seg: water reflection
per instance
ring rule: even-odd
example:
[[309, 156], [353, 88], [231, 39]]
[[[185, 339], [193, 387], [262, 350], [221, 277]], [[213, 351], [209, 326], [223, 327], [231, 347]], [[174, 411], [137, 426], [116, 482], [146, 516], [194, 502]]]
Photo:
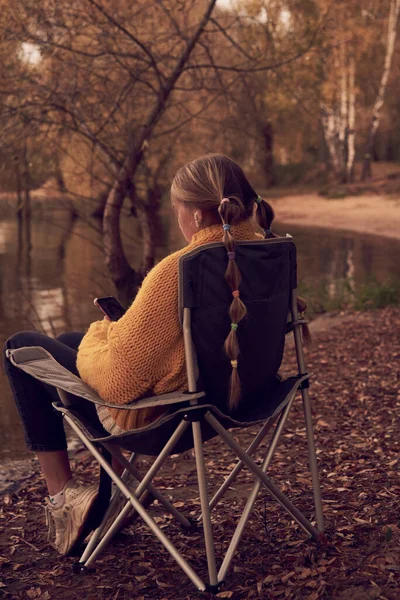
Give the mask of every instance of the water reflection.
[[372, 276], [381, 282], [400, 277], [400, 266], [399, 262], [400, 246], [399, 241], [372, 235], [363, 235], [355, 233], [330, 230], [319, 228], [300, 227], [278, 224], [276, 229], [281, 233], [290, 232], [294, 237], [298, 251], [298, 269], [300, 278], [315, 279], [325, 278], [331, 282], [346, 279], [357, 284], [365, 283]]
[[[93, 306], [93, 297], [112, 293], [113, 288], [104, 267], [98, 221], [84, 222], [71, 218], [71, 213], [63, 207], [49, 210], [42, 207], [41, 220], [32, 222], [30, 231], [18, 226], [16, 218], [0, 216], [0, 339], [1, 345], [14, 332], [24, 329], [35, 329], [53, 335], [69, 330], [82, 330], [99, 317], [98, 309]], [[280, 225], [276, 229], [282, 233], [289, 231], [295, 238], [298, 250], [299, 277], [315, 278], [328, 277], [334, 292], [335, 281], [345, 278], [359, 282], [366, 281], [371, 274], [381, 281], [400, 275], [398, 261], [400, 243], [378, 237]], [[0, 367], [0, 406], [2, 415], [0, 433], [0, 458], [17, 458], [26, 454], [19, 419], [7, 386], [3, 371]], [[139, 226], [135, 218], [125, 218], [124, 244], [132, 265], [138, 267], [140, 260], [140, 247]], [[175, 227], [169, 227], [168, 216], [163, 221], [165, 243], [157, 251], [159, 257], [182, 246], [182, 240]]]

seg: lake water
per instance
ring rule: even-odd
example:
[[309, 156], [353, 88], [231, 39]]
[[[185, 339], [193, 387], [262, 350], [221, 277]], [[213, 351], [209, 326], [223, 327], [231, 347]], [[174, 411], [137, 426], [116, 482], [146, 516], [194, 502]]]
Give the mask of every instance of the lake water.
[[[37, 329], [51, 335], [70, 330], [82, 330], [99, 317], [98, 309], [93, 306], [93, 297], [113, 294], [113, 287], [104, 268], [98, 220], [78, 220], [71, 224], [66, 207], [40, 208], [40, 214], [34, 215], [30, 235], [20, 230], [12, 213], [0, 204], [0, 344], [16, 331], [26, 329]], [[294, 236], [298, 250], [299, 277], [318, 280], [323, 276], [333, 282], [338, 279], [349, 278], [361, 283], [372, 275], [381, 281], [400, 276], [400, 242], [375, 236], [278, 224], [276, 228], [279, 233], [289, 232]], [[26, 457], [22, 431], [2, 367], [0, 367], [0, 406], [1, 416], [0, 439], [0, 460]], [[140, 234], [138, 224], [134, 218], [124, 218], [125, 244], [132, 266], [137, 267], [140, 254]], [[166, 215], [163, 222], [163, 243], [158, 250], [159, 257], [182, 246], [183, 242], [175, 228], [169, 227]]]

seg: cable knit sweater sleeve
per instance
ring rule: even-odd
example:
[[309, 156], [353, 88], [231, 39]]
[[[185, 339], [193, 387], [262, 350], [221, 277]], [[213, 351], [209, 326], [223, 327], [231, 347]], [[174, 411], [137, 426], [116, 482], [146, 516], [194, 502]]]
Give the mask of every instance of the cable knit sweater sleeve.
[[146, 277], [133, 303], [123, 317], [117, 322], [100, 321], [92, 324], [80, 345], [77, 358], [77, 367], [83, 380], [96, 390], [103, 399], [116, 405], [128, 403], [154, 391], [155, 386], [161, 389], [182, 385], [181, 329], [179, 323], [177, 302], [178, 278], [178, 259], [180, 251], [162, 260]]

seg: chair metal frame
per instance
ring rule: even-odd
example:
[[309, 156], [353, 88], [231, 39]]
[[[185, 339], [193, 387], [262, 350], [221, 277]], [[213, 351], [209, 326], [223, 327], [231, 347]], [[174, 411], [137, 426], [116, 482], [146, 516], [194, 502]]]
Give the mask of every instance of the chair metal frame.
[[[309, 375], [306, 370], [300, 327], [303, 322], [298, 315], [295, 289], [291, 298], [291, 322], [289, 330], [293, 331], [299, 378], [285, 401], [268, 420], [264, 420], [260, 430], [246, 450], [237, 443], [232, 435], [218, 420], [216, 411], [208, 404], [200, 403], [205, 394], [197, 392], [196, 385], [197, 364], [193, 349], [190, 308], [183, 308], [183, 330], [188, 387], [188, 393], [177, 402], [190, 401], [190, 406], [178, 410], [182, 415], [179, 425], [144, 476], [136, 469], [134, 453], [128, 461], [116, 444], [105, 439], [92, 441], [69, 408], [70, 402], [67, 394], [68, 386], [57, 388], [61, 402], [53, 404], [117, 487], [101, 523], [95, 531], [75, 568], [75, 572], [85, 572], [107, 546], [127, 516], [133, 509], [143, 520], [199, 591], [210, 591], [217, 594], [224, 581], [262, 485], [288, 514], [310, 537], [317, 539], [324, 530], [324, 523], [309, 395]], [[201, 511], [197, 522], [202, 523], [208, 568], [208, 582], [204, 581], [177, 549], [151, 516], [140, 500], [144, 492], [150, 493], [185, 529], [191, 529], [194, 525], [156, 489], [152, 482], [178, 441], [190, 425], [192, 429]], [[314, 499], [316, 527], [294, 505], [267, 474], [268, 469], [298, 390], [301, 392], [307, 436], [308, 452]], [[211, 519], [211, 512], [245, 466], [254, 474], [254, 483], [220, 568], [217, 570]], [[236, 455], [239, 461], [210, 501], [209, 497], [202, 437], [201, 422], [206, 422]], [[252, 456], [274, 424], [275, 428], [261, 466], [256, 463]], [[118, 494], [122, 494], [127, 501], [107, 532], [105, 527], [117, 499]], [[141, 401], [128, 407], [133, 410], [151, 401], [153, 406], [170, 403], [169, 394]], [[116, 474], [109, 460], [103, 455], [101, 446], [125, 468], [121, 477]], [[16, 359], [17, 353], [24, 349], [9, 351], [8, 357], [17, 367], [24, 368]], [[130, 489], [126, 480], [130, 473], [138, 482], [136, 489]]]
[[[109, 463], [91, 441], [86, 436], [65, 408], [67, 401], [65, 392], [58, 390], [64, 406], [56, 408], [62, 412], [65, 419], [125, 496], [127, 501], [119, 516], [101, 540], [102, 530], [112, 507], [107, 511], [102, 523], [94, 533], [79, 562], [79, 568], [89, 568], [107, 545], [133, 507], [183, 570], [199, 591], [209, 590], [217, 592], [224, 581], [262, 485], [305, 532], [315, 539], [324, 531], [324, 523], [308, 387], [309, 375], [306, 370], [300, 330], [301, 322], [297, 322], [293, 329], [299, 374], [303, 376], [300, 384], [307, 435], [309, 459], [314, 497], [316, 527], [301, 513], [270, 478], [267, 471], [296, 396], [296, 389], [281, 413], [265, 423], [248, 448], [244, 450], [235, 440], [231, 433], [222, 426], [207, 405], [201, 405], [198, 398], [191, 400], [192, 409], [183, 410], [182, 421], [146, 474], [143, 478], [132, 463], [134, 454], [129, 462], [112, 444], [101, 443], [109, 452], [140, 482], [134, 493], [125, 485], [124, 476], [118, 477]], [[190, 424], [192, 428], [201, 508], [201, 514], [198, 520], [203, 523], [209, 582], [205, 583], [184, 558], [139, 502], [140, 496], [147, 490], [173, 515], [184, 528], [191, 528], [194, 524], [183, 516], [151, 483], [172, 451], [176, 443]], [[211, 520], [211, 512], [245, 465], [255, 476], [254, 483], [221, 566], [217, 572]], [[238, 463], [210, 501], [209, 499], [200, 422], [203, 418], [233, 451], [239, 459]], [[184, 308], [183, 328], [189, 393], [196, 393], [196, 367], [191, 332], [191, 309]], [[261, 467], [250, 457], [261, 443], [273, 425], [277, 423]], [[298, 321], [296, 294], [294, 290], [291, 305], [292, 323]]]

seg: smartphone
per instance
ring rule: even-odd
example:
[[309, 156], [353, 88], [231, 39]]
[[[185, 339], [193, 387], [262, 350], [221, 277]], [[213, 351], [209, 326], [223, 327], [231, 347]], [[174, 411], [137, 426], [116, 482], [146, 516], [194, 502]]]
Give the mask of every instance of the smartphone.
[[94, 304], [99, 307], [101, 311], [113, 321], [117, 321], [124, 315], [126, 311], [116, 298], [111, 296], [109, 297], [94, 298]]

